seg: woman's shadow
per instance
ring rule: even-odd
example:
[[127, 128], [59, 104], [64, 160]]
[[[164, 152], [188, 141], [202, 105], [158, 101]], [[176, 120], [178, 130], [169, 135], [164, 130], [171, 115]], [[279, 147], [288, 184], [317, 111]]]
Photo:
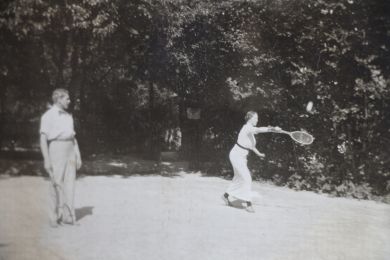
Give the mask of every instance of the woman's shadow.
[[246, 202], [242, 200], [236, 199], [231, 199], [229, 200], [229, 204], [228, 206], [238, 209], [245, 209], [245, 204]]
[[84, 207], [83, 207], [75, 209], [76, 221], [78, 221], [86, 216], [94, 214], [93, 213], [93, 208], [95, 207], [90, 206], [86, 206]]

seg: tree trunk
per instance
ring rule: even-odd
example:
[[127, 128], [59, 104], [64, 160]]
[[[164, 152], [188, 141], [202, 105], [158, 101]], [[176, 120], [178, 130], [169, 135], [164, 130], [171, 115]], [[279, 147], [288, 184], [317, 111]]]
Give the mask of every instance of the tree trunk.
[[71, 69], [72, 73], [70, 82], [69, 86], [70, 94], [70, 98], [73, 104], [73, 108], [75, 109], [77, 104], [77, 94], [79, 91], [80, 79], [80, 75], [78, 67], [78, 62], [80, 53], [79, 48], [79, 46], [73, 40], [73, 50], [71, 56]]
[[66, 53], [67, 42], [68, 36], [67, 38], [67, 33], [63, 33], [59, 39], [59, 56], [57, 66], [58, 72], [57, 70], [56, 84], [56, 88], [65, 88], [64, 72]]
[[155, 92], [154, 88], [153, 81], [149, 80], [149, 118], [151, 130], [150, 133], [149, 142], [150, 146], [149, 149], [150, 155], [152, 159], [159, 160], [160, 149], [159, 136], [159, 128], [157, 124], [156, 123], [156, 119], [154, 114], [155, 100]]

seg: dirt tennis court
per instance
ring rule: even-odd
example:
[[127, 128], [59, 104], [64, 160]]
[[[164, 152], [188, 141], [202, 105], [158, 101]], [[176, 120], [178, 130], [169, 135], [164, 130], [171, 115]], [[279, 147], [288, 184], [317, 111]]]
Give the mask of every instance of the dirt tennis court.
[[182, 172], [173, 177], [153, 176], [134, 176], [125, 178], [121, 176], [105, 177], [87, 177], [79, 178], [76, 185], [76, 210], [79, 226], [66, 226], [53, 229], [48, 226], [46, 211], [48, 186], [47, 180], [40, 177], [0, 177], [0, 259], [41, 259], [110, 259], [155, 260], [159, 259], [176, 260], [187, 259], [191, 260], [208, 259], [212, 260], [307, 259], [390, 259], [390, 205], [369, 201], [363, 201], [341, 198], [333, 198], [309, 192], [296, 192], [288, 189], [260, 183], [254, 183], [254, 189], [263, 196], [255, 204], [256, 213], [249, 213], [242, 209], [225, 206], [220, 197], [230, 181], [214, 177], [203, 177], [199, 174], [187, 174]]

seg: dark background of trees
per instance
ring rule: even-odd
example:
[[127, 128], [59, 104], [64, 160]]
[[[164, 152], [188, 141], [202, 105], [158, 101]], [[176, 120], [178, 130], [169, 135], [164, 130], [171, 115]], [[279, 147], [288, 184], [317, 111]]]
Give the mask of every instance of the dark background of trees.
[[[352, 0], [315, 0], [233, 1], [181, 0], [22, 0], [0, 2], [0, 100], [1, 104], [0, 133], [2, 150], [18, 147], [37, 148], [39, 118], [46, 109], [52, 90], [59, 87], [69, 89], [73, 103], [71, 110], [76, 120], [76, 130], [82, 151], [86, 155], [94, 153], [132, 153], [156, 155], [163, 150], [179, 148], [174, 145], [169, 147], [162, 141], [167, 129], [180, 129], [182, 134], [181, 157], [193, 159], [193, 149], [199, 149], [200, 167], [209, 174], [226, 175], [231, 174], [227, 155], [243, 122], [244, 113], [250, 109], [259, 112], [260, 125], [276, 125], [289, 130], [306, 130], [317, 138], [312, 145], [303, 147], [293, 143], [287, 136], [268, 134], [258, 136], [258, 146], [267, 156], [266, 161], [252, 160], [253, 176], [272, 180], [276, 183], [296, 188], [328, 192], [338, 195], [347, 194], [361, 198], [388, 193], [390, 189], [390, 161], [389, 157], [390, 135], [390, 96], [389, 92], [390, 58], [390, 2], [385, 0], [360, 1]], [[201, 120], [188, 120], [185, 113], [188, 107], [201, 108]], [[314, 113], [307, 113], [304, 108], [309, 100], [314, 102]], [[344, 154], [338, 153], [337, 146], [345, 143], [347, 148]]]

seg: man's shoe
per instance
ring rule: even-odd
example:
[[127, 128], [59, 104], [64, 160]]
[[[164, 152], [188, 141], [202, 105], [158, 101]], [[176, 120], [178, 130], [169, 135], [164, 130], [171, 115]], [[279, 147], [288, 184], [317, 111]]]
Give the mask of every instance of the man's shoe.
[[79, 226], [79, 223], [77, 222], [73, 219], [65, 219], [67, 220], [62, 220], [61, 223], [64, 224], [68, 225]]

